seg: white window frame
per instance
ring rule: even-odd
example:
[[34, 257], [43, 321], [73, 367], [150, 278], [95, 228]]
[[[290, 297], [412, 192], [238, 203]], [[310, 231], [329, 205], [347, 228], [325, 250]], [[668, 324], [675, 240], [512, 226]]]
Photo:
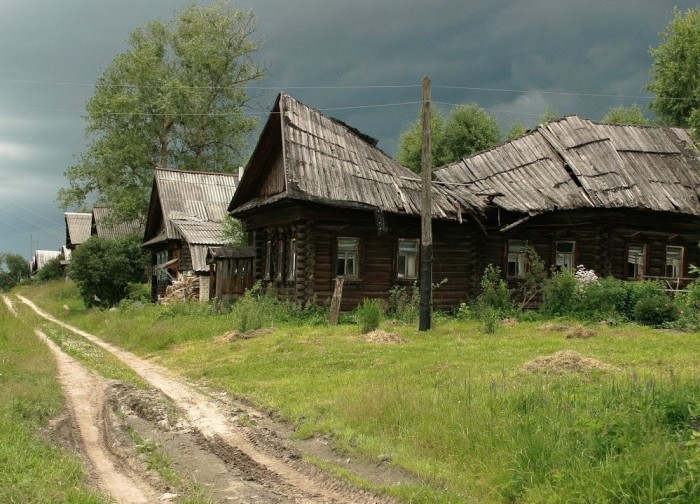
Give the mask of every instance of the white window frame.
[[645, 276], [646, 270], [647, 244], [639, 243], [631, 243], [628, 245], [627, 260], [627, 269], [626, 267], [627, 278], [641, 279]]
[[[397, 254], [397, 278], [402, 279], [418, 279], [419, 263], [419, 245], [420, 241], [417, 239], [398, 239]], [[402, 249], [402, 245], [407, 245], [412, 244], [412, 250], [407, 250], [405, 246], [403, 251]], [[403, 269], [402, 266], [402, 256], [404, 259]]]
[[281, 282], [283, 278], [285, 253], [284, 247], [285, 241], [281, 238], [277, 240], [276, 252], [275, 273], [276, 281]]
[[[576, 241], [570, 240], [555, 241], [555, 265], [559, 270], [574, 273], [575, 267]], [[566, 245], [571, 245], [571, 252], [560, 251], [560, 245]]]
[[[528, 244], [528, 240], [516, 239], [507, 239], [506, 272], [508, 278], [520, 278], [524, 277], [527, 269], [527, 253], [526, 249]], [[513, 266], [511, 269], [511, 263]]]
[[[349, 279], [355, 279], [359, 278], [360, 244], [360, 239], [356, 237], [338, 237], [337, 239], [336, 270], [337, 276]], [[348, 274], [348, 264], [353, 264], [353, 271]], [[343, 266], [341, 274], [339, 267], [342, 261]]]
[[[681, 246], [667, 245], [666, 248], [664, 275], [669, 278], [683, 278], [683, 267], [685, 256], [685, 247]], [[678, 251], [678, 258], [668, 257], [676, 254], [675, 253], [669, 254], [669, 251]], [[669, 274], [669, 268], [671, 268], [671, 274]]]

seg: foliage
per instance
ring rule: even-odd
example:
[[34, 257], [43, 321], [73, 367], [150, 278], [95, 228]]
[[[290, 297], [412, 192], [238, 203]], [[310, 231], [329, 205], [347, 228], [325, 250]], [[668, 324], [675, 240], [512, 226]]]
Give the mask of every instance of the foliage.
[[501, 276], [501, 269], [489, 263], [485, 269], [480, 282], [481, 288], [481, 292], [478, 296], [476, 302], [477, 314], [481, 317], [484, 312], [492, 309], [503, 315], [508, 314], [513, 312], [513, 304], [511, 298], [511, 293], [505, 281]]
[[408, 323], [415, 323], [418, 319], [419, 311], [420, 295], [418, 285], [414, 285], [409, 287], [397, 285], [390, 289], [387, 304], [387, 313], [398, 320]]
[[112, 209], [115, 220], [126, 222], [145, 214], [153, 178], [153, 167], [175, 166], [182, 169], [231, 172], [241, 163], [249, 134], [255, 126], [255, 120], [245, 115], [243, 110], [250, 101], [244, 87], [251, 81], [262, 77], [264, 71], [251, 59], [261, 43], [253, 37], [255, 20], [252, 12], [236, 10], [230, 0], [224, 0], [209, 6], [189, 5], [170, 21], [154, 20], [131, 34], [128, 49], [116, 57], [96, 83], [94, 94], [87, 104], [86, 122], [87, 150], [80, 155], [77, 163], [65, 172], [69, 187], [59, 190], [58, 199], [64, 208], [84, 206], [87, 201], [94, 200]]
[[558, 118], [559, 114], [556, 108], [550, 104], [547, 104], [544, 111], [539, 118], [539, 123], [541, 124], [549, 122], [554, 120]]
[[673, 18], [665, 30], [661, 34], [661, 44], [650, 51], [654, 61], [651, 70], [651, 80], [646, 89], [656, 95], [649, 107], [667, 124], [693, 128], [697, 134], [700, 123], [700, 9], [689, 9], [684, 15], [679, 9], [675, 9]]
[[29, 278], [30, 272], [30, 267], [28, 263], [21, 255], [13, 253], [0, 253], [0, 290], [8, 290], [19, 283], [24, 279]]
[[276, 294], [273, 289], [263, 290], [260, 282], [256, 282], [251, 288], [245, 291], [244, 295], [239, 298], [233, 305], [230, 313], [230, 317], [234, 322], [234, 326], [238, 331], [243, 333], [249, 331], [271, 326], [274, 324], [276, 315], [279, 311], [279, 305]]
[[224, 238], [229, 245], [238, 246], [247, 244], [247, 238], [243, 228], [242, 222], [239, 220], [234, 218], [227, 214], [223, 217], [222, 222], [223, 232]]
[[520, 308], [521, 311], [536, 297], [542, 292], [547, 278], [547, 272], [545, 268], [544, 261], [542, 260], [534, 247], [528, 244], [525, 249], [527, 265], [523, 280], [518, 289], [520, 293], [522, 300]]
[[654, 123], [646, 116], [643, 110], [636, 102], [628, 107], [621, 105], [611, 108], [603, 118], [601, 122], [608, 124], [635, 125], [650, 125]]
[[678, 318], [679, 314], [678, 308], [669, 297], [664, 290], [664, 284], [659, 281], [645, 281], [641, 282], [635, 282], [633, 293], [631, 300], [633, 304], [633, 309], [632, 313], [634, 320], [642, 324], [653, 326], [660, 326], [666, 323], [674, 321]]
[[[500, 126], [497, 119], [475, 104], [463, 104], [453, 109], [446, 120], [437, 109], [431, 109], [431, 154], [433, 167], [445, 165], [461, 158], [497, 145], [501, 140]], [[422, 129], [420, 116], [401, 135], [396, 156], [398, 162], [417, 173], [421, 173]]]
[[37, 279], [40, 281], [45, 281], [57, 279], [62, 278], [64, 270], [61, 262], [64, 256], [60, 255], [52, 259], [47, 262], [36, 274]]
[[382, 317], [383, 309], [382, 303], [380, 299], [374, 298], [369, 299], [365, 298], [355, 311], [355, 318], [360, 327], [361, 334], [365, 334], [378, 328]]
[[565, 316], [573, 314], [578, 308], [581, 297], [581, 292], [580, 285], [575, 275], [571, 272], [567, 270], [555, 271], [545, 283], [543, 289], [543, 302], [540, 310], [547, 314], [557, 316]]
[[145, 263], [144, 256], [140, 247], [141, 241], [139, 237], [129, 237], [117, 239], [107, 239], [95, 235], [91, 237], [75, 250], [71, 261], [70, 276], [77, 285], [86, 306], [112, 307], [126, 297], [131, 283], [144, 281]]
[[507, 140], [511, 141], [524, 136], [528, 131], [528, 129], [521, 121], [517, 120], [513, 122], [506, 135]]

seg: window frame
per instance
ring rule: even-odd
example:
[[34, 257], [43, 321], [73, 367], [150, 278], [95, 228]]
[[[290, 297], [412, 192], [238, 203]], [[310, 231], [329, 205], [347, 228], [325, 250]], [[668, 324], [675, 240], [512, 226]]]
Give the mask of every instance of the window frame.
[[[396, 266], [396, 278], [400, 280], [418, 280], [419, 274], [420, 240], [416, 238], [398, 238], [397, 241]], [[414, 251], [402, 251], [401, 244], [410, 243], [414, 245]], [[408, 258], [412, 255], [413, 257], [413, 265], [414, 275], [408, 274], [408, 266], [409, 262]], [[401, 272], [401, 258], [404, 253], [406, 255], [405, 266], [405, 272]]]
[[[336, 277], [344, 278], [347, 280], [360, 280], [360, 262], [361, 240], [359, 237], [347, 236], [338, 236], [336, 239], [336, 257], [335, 266]], [[341, 241], [353, 241], [355, 245], [354, 249], [349, 251], [341, 251]], [[354, 269], [353, 274], [348, 275], [348, 258], [352, 255], [354, 255]], [[343, 253], [343, 274], [339, 273], [339, 263], [341, 259], [341, 252]]]
[[[505, 270], [507, 278], [515, 279], [524, 277], [527, 271], [527, 247], [529, 243], [527, 239], [506, 239], [506, 255], [505, 260], [506, 266]], [[522, 250], [517, 252], [511, 252], [511, 248], [517, 243], [514, 242], [518, 242], [522, 244]], [[515, 266], [513, 275], [512, 275], [510, 266], [512, 262]], [[515, 261], [511, 261], [511, 254], [515, 254]]]
[[289, 246], [287, 252], [287, 274], [286, 279], [289, 281], [293, 281], [296, 276], [296, 238], [290, 238], [289, 242]]
[[267, 281], [271, 281], [272, 271], [272, 239], [267, 239], [266, 242], [265, 260], [264, 264], [263, 273], [263, 280]]
[[[571, 273], [574, 273], [576, 269], [576, 262], [577, 244], [576, 240], [557, 240], [554, 244], [554, 265], [560, 272], [565, 270]], [[565, 267], [565, 265], [559, 265], [559, 258], [560, 254], [570, 256], [570, 263], [569, 267]], [[559, 244], [571, 244], [572, 248], [571, 252], [559, 252], [558, 248]]]
[[[678, 245], [666, 245], [665, 252], [664, 276], [668, 278], [683, 278], [684, 276], [685, 247]], [[674, 269], [674, 264], [669, 264], [669, 249], [678, 249], [680, 252], [677, 266], [678, 270], [677, 275], [668, 275], [668, 269], [670, 265]]]
[[[626, 262], [626, 279], [643, 279], [646, 274], [648, 247], [646, 243], [640, 243], [636, 242], [634, 243], [629, 243], [627, 247]], [[630, 262], [632, 249], [637, 247], [641, 247], [641, 253], [636, 255], [635, 257], [640, 258], [641, 262]], [[630, 271], [631, 267], [633, 271], [633, 275], [630, 275]]]
[[276, 243], [275, 258], [275, 282], [282, 282], [284, 275], [285, 246], [285, 241], [279, 237]]

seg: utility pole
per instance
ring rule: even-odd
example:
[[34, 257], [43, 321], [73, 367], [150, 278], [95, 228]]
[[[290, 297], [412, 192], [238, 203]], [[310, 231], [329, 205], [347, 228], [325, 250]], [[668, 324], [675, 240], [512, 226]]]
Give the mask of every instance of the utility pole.
[[421, 214], [421, 228], [420, 293], [419, 331], [431, 330], [432, 306], [432, 266], [433, 254], [431, 213], [431, 181], [432, 177], [431, 144], [431, 115], [430, 111], [431, 91], [431, 82], [427, 75], [422, 78], [422, 150], [421, 163], [422, 185]]

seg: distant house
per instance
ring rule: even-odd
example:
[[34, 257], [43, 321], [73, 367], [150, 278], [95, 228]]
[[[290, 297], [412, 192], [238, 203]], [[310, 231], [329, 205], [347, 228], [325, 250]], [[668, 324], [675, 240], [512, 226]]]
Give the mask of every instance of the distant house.
[[144, 233], [143, 247], [151, 254], [152, 276], [152, 297], [154, 301], [164, 294], [168, 284], [184, 275], [197, 275], [200, 281], [199, 300], [208, 300], [210, 293], [210, 279], [207, 255], [209, 247], [223, 246], [226, 242], [223, 233], [222, 221], [226, 215], [226, 209], [232, 198], [238, 182], [238, 174], [197, 172], [163, 169], [156, 169]]
[[61, 251], [45, 250], [36, 250], [34, 255], [30, 264], [30, 274], [34, 275], [44, 267], [52, 260], [57, 258], [61, 256]]
[[65, 212], [66, 238], [66, 247], [71, 250], [73, 250], [79, 245], [86, 241], [90, 237], [91, 233], [92, 213], [85, 213]]
[[[549, 267], [573, 270], [580, 264], [599, 273], [625, 279], [658, 278], [675, 287], [689, 282], [688, 265], [700, 261], [697, 244], [700, 239], [700, 161], [686, 130], [674, 128], [602, 125], [572, 116], [542, 125], [522, 137], [436, 170], [433, 185], [433, 281], [448, 280], [433, 293], [436, 307], [449, 308], [479, 293], [481, 276], [487, 263], [498, 265], [513, 287], [519, 283], [527, 269], [525, 249], [531, 244]], [[281, 93], [276, 102], [229, 207], [230, 214], [242, 220], [256, 257], [251, 260], [254, 279], [275, 287], [278, 294], [300, 303], [329, 301], [336, 278], [344, 278], [343, 310], [354, 308], [365, 297], [386, 298], [393, 287], [413, 285], [419, 277], [420, 178], [378, 149], [373, 139]]]
[[110, 220], [111, 214], [111, 210], [106, 207], [95, 207], [92, 209], [91, 230], [90, 234], [109, 239], [114, 239], [134, 235], [143, 236], [144, 228], [144, 224], [139, 218], [127, 223], [115, 223]]

